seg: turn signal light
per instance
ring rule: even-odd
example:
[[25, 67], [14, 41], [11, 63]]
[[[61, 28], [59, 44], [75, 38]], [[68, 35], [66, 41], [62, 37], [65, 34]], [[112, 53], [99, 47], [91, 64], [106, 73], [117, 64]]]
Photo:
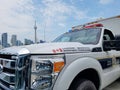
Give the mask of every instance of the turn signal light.
[[62, 61], [60, 62], [55, 62], [54, 65], [54, 71], [55, 73], [60, 72], [64, 65], [64, 62]]

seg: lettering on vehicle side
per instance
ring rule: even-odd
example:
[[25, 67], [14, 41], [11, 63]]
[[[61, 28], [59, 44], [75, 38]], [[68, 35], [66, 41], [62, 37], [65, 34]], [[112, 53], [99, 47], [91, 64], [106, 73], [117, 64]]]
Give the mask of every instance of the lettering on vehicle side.
[[104, 69], [108, 68], [112, 66], [112, 58], [104, 58], [102, 59], [98, 59], [98, 60], [102, 67]]
[[76, 47], [70, 47], [68, 48], [63, 48], [63, 50], [65, 53], [74, 52], [91, 52], [90, 48], [86, 47], [80, 47], [74, 48]]
[[120, 56], [117, 57], [109, 58], [98, 59], [98, 60], [104, 70], [105, 69], [110, 67], [114, 64], [120, 64]]

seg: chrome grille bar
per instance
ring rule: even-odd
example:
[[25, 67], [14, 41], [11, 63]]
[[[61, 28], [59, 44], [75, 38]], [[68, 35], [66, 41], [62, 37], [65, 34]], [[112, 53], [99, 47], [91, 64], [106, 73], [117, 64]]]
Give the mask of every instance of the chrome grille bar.
[[5, 82], [12, 84], [15, 84], [15, 75], [14, 74], [2, 73], [0, 75], [0, 79], [4, 81]]
[[12, 69], [15, 69], [15, 60], [7, 59], [0, 58], [0, 64], [4, 67]]

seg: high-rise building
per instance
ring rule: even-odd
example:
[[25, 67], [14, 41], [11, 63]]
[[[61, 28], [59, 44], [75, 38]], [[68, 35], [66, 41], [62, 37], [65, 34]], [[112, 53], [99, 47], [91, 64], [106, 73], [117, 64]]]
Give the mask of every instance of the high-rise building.
[[7, 42], [8, 37], [7, 39], [7, 33], [3, 33], [2, 36], [2, 47], [4, 48], [8, 46], [8, 42], [7, 44], [8, 40]]
[[17, 46], [17, 36], [16, 35], [12, 35], [11, 40], [12, 47], [13, 46]]
[[25, 39], [25, 45], [29, 45], [35, 43], [33, 41], [29, 39]]
[[19, 40], [17, 40], [17, 46], [22, 46], [24, 44]]
[[41, 40], [40, 39], [40, 43], [45, 43], [45, 41]]

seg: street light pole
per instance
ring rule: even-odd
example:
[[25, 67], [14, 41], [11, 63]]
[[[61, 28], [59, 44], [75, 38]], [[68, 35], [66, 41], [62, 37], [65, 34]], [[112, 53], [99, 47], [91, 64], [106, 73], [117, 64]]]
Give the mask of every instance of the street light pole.
[[35, 43], [37, 43], [37, 36], [36, 29], [37, 31], [36, 20], [35, 23], [34, 27], [35, 33]]

